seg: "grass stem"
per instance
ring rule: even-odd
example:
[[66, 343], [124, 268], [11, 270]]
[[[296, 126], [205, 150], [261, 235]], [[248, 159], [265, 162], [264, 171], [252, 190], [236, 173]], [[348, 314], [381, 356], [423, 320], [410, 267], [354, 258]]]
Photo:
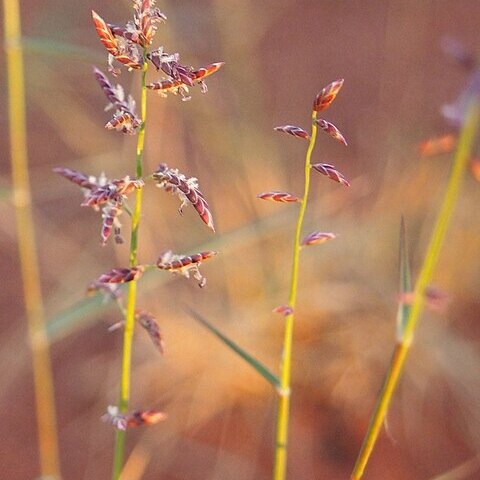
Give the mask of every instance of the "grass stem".
[[424, 306], [425, 290], [431, 282], [452, 213], [459, 194], [461, 183], [469, 161], [480, 119], [478, 102], [474, 101], [470, 105], [464, 122], [444, 198], [430, 241], [415, 289], [413, 302], [399, 342], [396, 346], [373, 413], [367, 431], [365, 438], [351, 476], [351, 480], [360, 480], [363, 474], [385, 419], [392, 398], [404, 368], [406, 358], [413, 339], [415, 329]]
[[[122, 414], [127, 411], [130, 399], [131, 367], [132, 346], [134, 329], [137, 287], [137, 282], [136, 280], [129, 283], [128, 290], [123, 342], [122, 363], [122, 368], [120, 390], [119, 407]], [[141, 120], [142, 122], [138, 136], [136, 154], [136, 177], [141, 179], [143, 171], [143, 158], [146, 122], [147, 93], [146, 82], [146, 76], [148, 65], [146, 59], [144, 50], [144, 59], [141, 82]], [[132, 224], [130, 244], [129, 264], [132, 267], [137, 265], [138, 240], [138, 234], [141, 215], [142, 203], [142, 195], [143, 189], [136, 189], [135, 205], [132, 217]], [[117, 430], [116, 435], [112, 480], [119, 480], [123, 468], [125, 448], [126, 432], [121, 430]]]
[[21, 43], [21, 31], [20, 8], [18, 0], [4, 0], [4, 36], [8, 77], [8, 104], [10, 147], [13, 189], [13, 202], [15, 211], [17, 235], [27, 321], [29, 342], [32, 356], [39, 453], [41, 476], [59, 480], [60, 474], [55, 405], [49, 342], [45, 330], [45, 318], [39, 276], [38, 260], [32, 210], [27, 148], [26, 116], [23, 53]]
[[273, 477], [274, 480], [284, 480], [286, 476], [288, 445], [288, 435], [290, 400], [290, 390], [293, 334], [294, 316], [294, 310], [296, 301], [298, 280], [301, 234], [308, 199], [310, 184], [311, 162], [311, 157], [315, 144], [317, 132], [317, 127], [314, 121], [316, 117], [316, 112], [312, 112], [312, 131], [305, 159], [304, 191], [297, 220], [293, 248], [293, 256], [289, 297], [289, 305], [292, 309], [292, 313], [286, 316], [283, 349], [280, 370], [280, 384], [276, 428], [275, 451]]

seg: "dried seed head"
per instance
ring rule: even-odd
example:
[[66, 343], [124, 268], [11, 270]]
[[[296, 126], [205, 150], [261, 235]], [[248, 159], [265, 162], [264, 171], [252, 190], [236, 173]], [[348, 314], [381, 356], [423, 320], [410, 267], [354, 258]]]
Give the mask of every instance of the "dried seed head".
[[144, 311], [137, 311], [135, 317], [136, 319], [149, 335], [153, 343], [158, 349], [163, 356], [164, 353], [164, 343], [159, 326], [157, 322], [155, 317], [151, 313]]
[[316, 164], [311, 165], [315, 170], [333, 180], [345, 186], [350, 186], [350, 184], [343, 174], [340, 173], [333, 165], [321, 163]]
[[202, 262], [216, 255], [218, 253], [214, 251], [201, 252], [188, 256], [174, 254], [170, 251], [167, 251], [160, 256], [156, 264], [159, 269], [171, 271], [173, 273], [177, 273], [186, 277], [186, 278], [190, 278], [190, 273], [193, 278], [197, 280], [200, 287], [203, 288], [206, 284], [206, 278], [201, 275], [199, 268]]
[[124, 200], [127, 196], [130, 193], [135, 189], [141, 189], [144, 185], [144, 181], [140, 179], [131, 179], [128, 175], [122, 179], [116, 179], [106, 184], [93, 189], [86, 195], [82, 206], [96, 207], [103, 204], [110, 202], [111, 205], [116, 206], [122, 205]]
[[293, 308], [288, 305], [282, 305], [277, 307], [272, 310], [273, 313], [277, 313], [281, 314], [285, 316], [288, 316], [293, 314]]
[[[224, 62], [218, 62], [206, 66], [196, 70], [194, 70], [189, 73], [187, 83], [186, 83], [179, 78], [171, 78], [152, 83], [146, 87], [157, 92], [165, 97], [167, 93], [180, 94], [184, 99], [189, 98], [188, 95], [189, 91], [188, 87], [196, 84], [200, 84], [202, 88], [202, 93], [206, 93], [206, 84], [204, 83], [204, 79], [219, 70], [224, 64]], [[150, 54], [149, 58], [156, 66], [158, 70], [161, 66], [156, 64], [155, 55]]]
[[150, 45], [157, 29], [156, 23], [160, 21], [164, 21], [168, 18], [157, 8], [154, 8], [155, 0], [134, 0], [134, 19], [133, 26], [138, 38], [137, 42], [143, 47]]
[[129, 415], [126, 416], [126, 428], [133, 428], [141, 426], [150, 426], [158, 423], [166, 419], [167, 415], [163, 412], [155, 410], [140, 411], [138, 410]]
[[345, 139], [341, 133], [336, 126], [329, 122], [323, 119], [319, 119], [315, 120], [315, 122], [318, 126], [330, 136], [336, 140], [342, 143], [347, 146], [347, 143]]
[[301, 245], [306, 246], [317, 245], [322, 244], [328, 241], [336, 238], [336, 235], [334, 233], [326, 232], [313, 232], [308, 235], [302, 240]]
[[115, 229], [115, 237], [116, 243], [121, 243], [121, 233], [120, 235], [121, 224], [118, 218], [122, 211], [119, 207], [115, 205], [107, 204], [102, 210], [102, 218], [103, 220], [101, 234], [102, 242], [102, 246], [105, 246], [108, 239], [113, 229]]
[[421, 142], [418, 147], [419, 154], [423, 157], [433, 156], [445, 153], [449, 153], [453, 151], [457, 142], [456, 136], [452, 134], [446, 134], [438, 137], [427, 139]]
[[73, 183], [83, 188], [88, 189], [92, 189], [96, 187], [96, 183], [92, 182], [92, 178], [78, 171], [72, 169], [61, 167], [55, 167], [52, 171], [58, 174], [69, 180]]
[[182, 174], [176, 169], [169, 168], [166, 164], [160, 164], [153, 176], [157, 182], [157, 186], [173, 194], [178, 195], [182, 203], [179, 210], [181, 214], [184, 206], [189, 203], [193, 206], [205, 224], [215, 232], [212, 215], [209, 209], [208, 204], [203, 195], [198, 188], [198, 183], [197, 179], [193, 177], [189, 178]]
[[146, 411], [137, 410], [130, 414], [123, 414], [117, 406], [107, 406], [107, 413], [101, 417], [102, 421], [109, 423], [119, 430], [125, 430], [128, 428], [135, 428], [143, 425], [148, 426], [153, 425], [161, 421], [166, 419], [167, 415], [165, 413], [155, 410], [144, 410]]
[[139, 51], [135, 41], [136, 39], [135, 34], [128, 23], [126, 29], [114, 26], [109, 26], [97, 13], [92, 10], [92, 16], [97, 33], [102, 43], [113, 58], [130, 69], [142, 69], [143, 58]]
[[273, 192], [264, 192], [257, 195], [257, 198], [272, 201], [286, 203], [300, 202], [302, 200], [296, 196], [286, 192], [281, 192], [275, 191]]
[[122, 132], [122, 133], [131, 135], [135, 134], [141, 125], [141, 121], [134, 115], [130, 112], [120, 112], [114, 115], [114, 117], [104, 126], [108, 130], [114, 130]]
[[313, 111], [317, 112], [324, 110], [329, 107], [336, 97], [338, 93], [343, 85], [344, 81], [342, 78], [331, 83], [321, 90], [321, 91], [317, 96], [314, 102], [313, 107]]
[[102, 43], [105, 47], [109, 53], [115, 57], [119, 54], [118, 43], [113, 32], [106, 23], [96, 12], [92, 10], [92, 16], [97, 33]]
[[100, 283], [115, 283], [113, 284], [132, 282], [130, 281], [138, 280], [142, 275], [144, 271], [144, 267], [142, 265], [138, 265], [138, 266], [130, 268], [115, 268], [108, 272], [101, 275], [96, 281]]
[[284, 126], [275, 127], [274, 130], [277, 131], [283, 132], [294, 136], [308, 140], [310, 139], [310, 135], [304, 130], [298, 126], [286, 125]]

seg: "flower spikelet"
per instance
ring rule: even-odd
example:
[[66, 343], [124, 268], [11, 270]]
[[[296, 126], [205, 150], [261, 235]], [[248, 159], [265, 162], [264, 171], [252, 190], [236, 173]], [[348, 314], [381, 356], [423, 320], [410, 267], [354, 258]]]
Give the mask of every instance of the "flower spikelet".
[[161, 333], [160, 328], [156, 319], [152, 314], [146, 311], [137, 311], [135, 317], [140, 324], [146, 331], [150, 337], [154, 345], [157, 347], [161, 354], [164, 354], [164, 342]]
[[257, 198], [261, 199], [266, 200], [285, 203], [289, 203], [300, 202], [300, 198], [296, 196], [286, 192], [281, 192], [275, 191], [273, 192], [264, 192], [257, 195]]
[[92, 10], [92, 16], [97, 33], [102, 43], [105, 47], [109, 53], [115, 57], [119, 54], [118, 43], [116, 38], [112, 30], [100, 16], [96, 12]]
[[108, 204], [102, 208], [102, 218], [103, 220], [101, 232], [102, 246], [105, 246], [107, 241], [113, 229], [115, 233], [115, 242], [119, 244], [123, 243], [123, 239], [121, 236], [121, 224], [118, 217], [122, 212], [121, 208], [115, 205]]
[[313, 106], [313, 111], [317, 112], [324, 110], [329, 107], [336, 97], [338, 93], [343, 85], [344, 81], [342, 78], [331, 83], [322, 89], [315, 99]]
[[107, 409], [107, 413], [100, 418], [105, 422], [109, 423], [115, 427], [116, 429], [125, 431], [128, 428], [138, 427], [143, 425], [148, 426], [153, 425], [161, 421], [166, 419], [167, 415], [163, 412], [156, 410], [139, 410], [135, 411], [130, 414], [123, 414], [117, 406], [110, 405]]
[[306, 131], [301, 128], [297, 126], [287, 125], [283, 126], [275, 127], [274, 130], [286, 133], [292, 135], [296, 137], [302, 138], [306, 140], [310, 140], [310, 136]]
[[127, 24], [126, 29], [107, 24], [96, 12], [92, 10], [92, 16], [97, 33], [102, 43], [113, 58], [126, 66], [130, 69], [142, 69], [143, 60], [133, 39], [136, 32]]
[[133, 179], [132, 181], [128, 175], [122, 179], [115, 180], [91, 190], [91, 191], [86, 197], [81, 206], [91, 206], [95, 207], [109, 202], [116, 206], [121, 205], [128, 194], [132, 192], [134, 189], [138, 189], [144, 187], [144, 182], [140, 179]]
[[130, 95], [126, 100], [124, 91], [121, 85], [113, 86], [105, 75], [98, 69], [94, 67], [94, 74], [103, 92], [110, 102], [107, 106], [105, 110], [113, 108], [116, 110], [113, 118], [105, 126], [107, 129], [120, 131], [126, 134], [135, 134], [142, 123], [135, 113], [135, 101]]
[[144, 271], [144, 267], [142, 265], [138, 265], [138, 266], [130, 268], [115, 268], [108, 272], [101, 275], [97, 280], [97, 282], [102, 283], [127, 283], [139, 279], [142, 275]]
[[115, 115], [104, 127], [108, 130], [116, 130], [125, 134], [134, 135], [141, 124], [140, 120], [134, 115], [130, 112], [123, 112]]
[[[189, 99], [188, 95], [189, 91], [188, 87], [197, 84], [201, 84], [203, 94], [207, 91], [206, 84], [204, 83], [204, 79], [216, 72], [224, 65], [224, 62], [217, 62], [198, 69], [191, 71], [188, 75], [184, 75], [183, 80], [178, 74], [176, 78], [170, 78], [151, 83], [146, 87], [156, 91], [165, 97], [167, 93], [180, 94], [185, 99]], [[150, 54], [150, 58], [154, 64], [155, 62], [155, 56]], [[157, 69], [160, 68], [158, 65]]]
[[61, 167], [55, 167], [52, 171], [58, 174], [69, 180], [73, 183], [85, 189], [91, 190], [97, 186], [95, 182], [92, 182], [92, 178], [81, 172], [77, 171], [73, 169]]
[[198, 253], [188, 256], [174, 254], [170, 251], [167, 251], [160, 256], [156, 264], [159, 269], [166, 270], [185, 276], [186, 278], [190, 278], [190, 274], [198, 281], [198, 285], [202, 288], [206, 285], [206, 278], [201, 275], [199, 268], [202, 262], [216, 255], [218, 253], [214, 251], [207, 251]]
[[278, 313], [283, 315], [286, 316], [292, 315], [294, 311], [292, 307], [288, 305], [281, 305], [276, 307], [271, 311], [274, 313]]
[[312, 168], [313, 168], [320, 173], [326, 176], [332, 180], [341, 184], [347, 187], [351, 185], [350, 184], [343, 174], [338, 171], [334, 166], [330, 164], [319, 163], [317, 164], [312, 164]]
[[301, 245], [306, 246], [317, 245], [322, 244], [337, 237], [334, 233], [326, 232], [320, 232], [316, 231], [309, 234], [302, 240]]
[[126, 416], [126, 420], [127, 428], [131, 428], [143, 426], [150, 426], [158, 423], [166, 419], [167, 415], [163, 412], [155, 410], [140, 411], [138, 410], [129, 415]]
[[178, 195], [182, 203], [179, 209], [180, 213], [185, 205], [190, 203], [195, 209], [204, 223], [215, 232], [213, 220], [208, 204], [203, 195], [198, 188], [198, 181], [195, 177], [188, 178], [176, 169], [169, 168], [166, 164], [160, 164], [153, 176], [157, 182], [157, 186], [173, 194]]
[[347, 143], [345, 139], [341, 133], [336, 126], [329, 122], [323, 119], [316, 119], [315, 122], [323, 131], [333, 138], [346, 146], [347, 146]]

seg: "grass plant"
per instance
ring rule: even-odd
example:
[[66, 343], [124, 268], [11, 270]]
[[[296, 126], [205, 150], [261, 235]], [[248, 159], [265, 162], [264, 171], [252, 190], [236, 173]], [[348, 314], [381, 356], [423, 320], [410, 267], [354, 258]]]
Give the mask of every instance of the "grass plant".
[[[126, 434], [127, 429], [144, 425], [152, 425], [164, 419], [165, 413], [148, 409], [130, 412], [133, 335], [136, 321], [144, 328], [161, 354], [164, 343], [160, 329], [154, 315], [137, 307], [137, 283], [146, 270], [164, 270], [196, 279], [202, 288], [206, 282], [199, 269], [200, 264], [217, 253], [209, 251], [187, 255], [177, 255], [170, 251], [162, 253], [154, 264], [138, 265], [139, 230], [142, 216], [143, 190], [147, 182], [178, 196], [182, 203], [180, 213], [185, 205], [191, 204], [204, 223], [214, 232], [213, 219], [207, 202], [198, 187], [197, 178], [190, 178], [162, 163], [153, 174], [144, 175], [144, 150], [147, 120], [147, 91], [156, 91], [163, 96], [170, 94], [178, 95], [185, 101], [190, 99], [190, 88], [200, 84], [202, 92], [206, 92], [205, 78], [218, 70], [224, 63], [217, 63], [198, 69], [180, 63], [178, 53], [167, 54], [162, 47], [156, 49], [151, 47], [157, 28], [157, 24], [166, 20], [166, 16], [155, 6], [154, 0], [133, 0], [133, 20], [123, 26], [108, 24], [93, 10], [92, 17], [97, 33], [109, 56], [109, 72], [117, 77], [121, 71], [117, 65], [140, 74], [141, 82], [140, 114], [136, 114], [136, 105], [132, 96], [127, 96], [120, 85], [114, 86], [102, 71], [95, 67], [94, 75], [114, 112], [113, 118], [104, 126], [109, 130], [137, 136], [134, 176], [110, 180], [103, 175], [96, 177], [68, 168], [56, 167], [54, 171], [82, 188], [84, 195], [83, 205], [102, 212], [101, 244], [105, 246], [112, 236], [119, 245], [124, 242], [121, 232], [120, 214], [125, 213], [131, 219], [131, 228], [128, 267], [115, 268], [101, 275], [89, 287], [90, 293], [102, 291], [117, 303], [124, 318], [114, 328], [123, 327], [123, 342], [121, 368], [120, 391], [117, 405], [110, 405], [104, 418], [116, 427], [116, 431], [112, 475], [113, 480], [119, 479], [124, 465]], [[152, 83], [146, 83], [149, 65], [164, 74], [164, 78]], [[125, 305], [119, 285], [128, 283]], [[127, 196], [135, 192], [134, 204], [131, 209], [127, 203]]]

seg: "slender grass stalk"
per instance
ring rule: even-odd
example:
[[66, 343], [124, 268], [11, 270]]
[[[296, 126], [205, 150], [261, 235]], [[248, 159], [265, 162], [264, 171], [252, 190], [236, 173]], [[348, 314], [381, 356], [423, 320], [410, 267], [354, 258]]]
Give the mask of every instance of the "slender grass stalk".
[[[137, 281], [135, 280], [129, 283], [127, 300], [127, 304], [123, 342], [122, 365], [119, 405], [120, 411], [123, 413], [127, 412], [130, 398], [131, 366], [132, 345], [135, 319], [137, 285]], [[141, 126], [138, 135], [136, 153], [136, 177], [141, 179], [143, 171], [143, 157], [146, 122], [147, 93], [146, 82], [146, 76], [148, 65], [146, 58], [146, 51], [144, 50], [144, 59], [141, 80]], [[135, 205], [132, 218], [132, 224], [130, 244], [129, 265], [133, 267], [137, 265], [138, 237], [142, 203], [142, 195], [143, 189], [136, 189]], [[117, 430], [116, 435], [112, 480], [119, 480], [123, 466], [124, 458], [126, 434], [125, 430]]]
[[362, 446], [351, 476], [352, 480], [357, 480], [361, 479], [386, 416], [392, 397], [404, 368], [406, 358], [413, 339], [415, 329], [423, 309], [424, 303], [425, 290], [431, 281], [439, 256], [449, 222], [460, 190], [461, 184], [470, 156], [480, 119], [478, 102], [473, 101], [469, 107], [461, 132], [459, 142], [442, 206], [438, 215], [427, 251], [414, 292], [414, 300], [403, 330], [395, 349], [387, 372]]
[[27, 150], [23, 54], [21, 44], [21, 32], [20, 9], [18, 0], [4, 0], [4, 36], [7, 61], [10, 150], [13, 184], [13, 200], [16, 218], [17, 234], [27, 320], [29, 341], [32, 357], [35, 395], [35, 404], [38, 429], [38, 440], [41, 477], [60, 479], [60, 473], [53, 382], [49, 344], [45, 330], [45, 319], [40, 285], [31, 200]]
[[304, 194], [301, 201], [300, 208], [297, 220], [293, 248], [293, 257], [290, 288], [289, 295], [289, 306], [293, 309], [292, 313], [286, 316], [283, 349], [280, 370], [280, 385], [277, 415], [273, 480], [284, 480], [286, 477], [287, 457], [288, 451], [288, 436], [290, 401], [290, 391], [294, 314], [297, 292], [301, 235], [302, 227], [308, 199], [310, 184], [311, 162], [311, 156], [315, 145], [317, 133], [317, 126], [314, 121], [317, 118], [315, 110], [312, 114], [312, 130], [305, 160], [304, 187]]

